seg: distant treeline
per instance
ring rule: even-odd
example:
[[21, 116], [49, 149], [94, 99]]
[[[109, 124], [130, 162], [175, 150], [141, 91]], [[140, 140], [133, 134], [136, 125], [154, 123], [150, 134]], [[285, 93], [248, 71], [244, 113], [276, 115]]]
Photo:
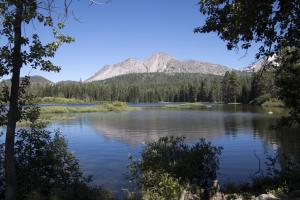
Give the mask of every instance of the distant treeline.
[[261, 100], [265, 101], [271, 98], [276, 98], [276, 90], [274, 86], [274, 75], [272, 71], [267, 71], [263, 73], [256, 73], [244, 75], [238, 74], [234, 72], [228, 72], [223, 76], [196, 74], [166, 74], [162, 73], [140, 74], [130, 74], [117, 77], [106, 80], [87, 83], [79, 82], [61, 82], [54, 84], [37, 84], [32, 86], [33, 92], [40, 97], [57, 97], [74, 98], [91, 101], [119, 101], [136, 103], [141, 102], [191, 102], [200, 101], [223, 102], [227, 103], [232, 102], [239, 102], [244, 103], [255, 102], [262, 103]]

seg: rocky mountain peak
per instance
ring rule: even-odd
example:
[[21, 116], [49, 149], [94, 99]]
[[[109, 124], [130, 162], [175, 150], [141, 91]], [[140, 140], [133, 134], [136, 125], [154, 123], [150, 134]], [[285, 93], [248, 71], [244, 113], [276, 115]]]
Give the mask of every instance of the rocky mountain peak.
[[147, 72], [163, 72], [167, 67], [168, 62], [172, 59], [174, 59], [171, 56], [165, 53], [157, 53], [153, 55], [146, 60], [145, 60], [144, 64], [145, 64], [147, 68]]
[[130, 58], [123, 61], [119, 63], [111, 65], [107, 65], [101, 69], [86, 81], [87, 82], [103, 80], [117, 76], [128, 74], [137, 73], [153, 73], [157, 72], [170, 73], [199, 73], [206, 74], [223, 75], [227, 71], [232, 69], [225, 66], [192, 60], [179, 61], [169, 55], [165, 53], [160, 52], [155, 54], [144, 60], [139, 60], [134, 58]]

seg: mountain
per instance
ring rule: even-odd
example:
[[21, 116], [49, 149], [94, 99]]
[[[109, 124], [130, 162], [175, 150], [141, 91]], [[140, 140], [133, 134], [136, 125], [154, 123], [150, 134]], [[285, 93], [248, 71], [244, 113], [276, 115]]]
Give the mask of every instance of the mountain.
[[[30, 79], [31, 85], [35, 86], [36, 85], [43, 85], [52, 84], [54, 83], [49, 80], [41, 76], [36, 75], [34, 76], [30, 76]], [[2, 82], [9, 86], [10, 86], [10, 83], [11, 85], [10, 79], [5, 79], [7, 80], [3, 80]]]
[[266, 64], [267, 64], [266, 60], [262, 59], [252, 65], [246, 67], [241, 69], [241, 71], [248, 72], [257, 72]]
[[53, 82], [51, 82], [51, 81], [47, 79], [42, 76], [35, 75], [37, 76], [30, 76], [30, 80], [31, 84], [35, 85], [38, 84], [42, 85], [47, 84], [53, 84]]
[[264, 58], [266, 59], [261, 59], [259, 60], [255, 63], [254, 64], [247, 67], [241, 69], [241, 71], [246, 72], [257, 72], [261, 69], [264, 68], [262, 67], [269, 64], [278, 65], [278, 63], [276, 63], [276, 55], [272, 55], [274, 56], [267, 58], [269, 59]]
[[204, 62], [193, 60], [185, 60], [181, 61], [173, 58], [169, 55], [165, 53], [156, 53], [149, 58], [145, 60], [139, 60], [134, 58], [130, 58], [126, 60], [116, 64], [110, 65], [106, 65], [91, 77], [84, 82], [89, 82], [103, 80], [114, 77], [122, 75], [130, 74], [143, 73], [155, 73], [157, 72], [170, 74], [181, 73], [194, 73], [203, 74], [220, 75], [224, 75], [226, 71], [231, 71], [232, 69], [228, 67], [221, 65]]

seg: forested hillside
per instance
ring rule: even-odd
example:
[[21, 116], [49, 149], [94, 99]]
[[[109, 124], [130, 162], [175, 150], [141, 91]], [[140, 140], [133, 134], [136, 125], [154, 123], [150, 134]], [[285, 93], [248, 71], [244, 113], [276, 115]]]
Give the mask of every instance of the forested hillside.
[[200, 101], [223, 102], [227, 103], [234, 102], [248, 103], [252, 101], [256, 102], [257, 96], [260, 104], [271, 98], [276, 98], [272, 74], [271, 72], [267, 72], [254, 74], [240, 74], [233, 72], [228, 72], [223, 76], [196, 74], [173, 74], [157, 73], [133, 74], [125, 75], [101, 81], [97, 81], [88, 83], [78, 82], [60, 82], [55, 84], [39, 85], [33, 85], [32, 88], [35, 94], [40, 97], [56, 97], [75, 98], [93, 101], [120, 101], [137, 103], [140, 102], [191, 102]]
[[[32, 86], [41, 86], [53, 84], [51, 81], [41, 76], [30, 76], [30, 82]], [[3, 82], [8, 86], [10, 86], [11, 82], [10, 80], [4, 80]], [[22, 77], [21, 80], [23, 79]]]

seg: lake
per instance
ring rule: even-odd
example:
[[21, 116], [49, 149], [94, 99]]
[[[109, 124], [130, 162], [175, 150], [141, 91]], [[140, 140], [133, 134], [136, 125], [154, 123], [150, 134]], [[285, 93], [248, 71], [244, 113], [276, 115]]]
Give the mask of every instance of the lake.
[[[132, 154], [137, 158], [145, 143], [155, 140], [163, 136], [185, 136], [187, 142], [192, 144], [200, 138], [204, 138], [216, 145], [224, 147], [220, 162], [220, 169], [218, 174], [218, 178], [222, 183], [235, 182], [244, 182], [249, 181], [251, 176], [259, 169], [259, 160], [261, 160], [261, 168], [264, 168], [264, 162], [267, 155], [273, 155], [275, 151], [279, 151], [289, 155], [296, 156], [300, 156], [300, 136], [296, 130], [291, 131], [277, 132], [269, 128], [279, 117], [277, 110], [251, 106], [237, 105], [212, 105], [212, 108], [201, 110], [168, 110], [144, 105], [146, 109], [124, 112], [94, 113], [84, 113], [76, 114], [74, 119], [50, 124], [48, 128], [53, 129], [59, 128], [68, 141], [71, 150], [79, 160], [84, 173], [93, 176], [94, 182], [112, 190], [116, 195], [120, 196], [122, 188], [126, 187], [127, 182], [124, 176], [128, 162], [128, 155]], [[270, 110], [275, 114], [267, 114]]]

